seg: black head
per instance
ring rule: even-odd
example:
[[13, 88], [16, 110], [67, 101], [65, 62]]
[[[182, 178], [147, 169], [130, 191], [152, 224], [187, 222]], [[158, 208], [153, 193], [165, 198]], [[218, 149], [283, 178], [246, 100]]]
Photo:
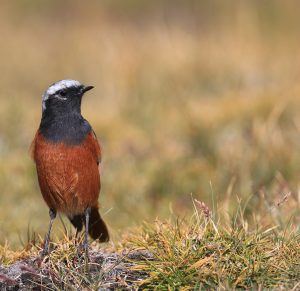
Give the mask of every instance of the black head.
[[84, 93], [93, 88], [92, 86], [83, 86], [80, 82], [73, 80], [61, 80], [50, 86], [44, 94], [42, 102], [43, 112], [39, 130], [47, 140], [55, 143], [62, 142], [69, 144], [78, 144], [83, 141], [87, 134], [92, 130], [90, 124], [81, 116], [81, 100]]
[[60, 80], [50, 86], [43, 95], [42, 104], [43, 114], [46, 112], [52, 114], [59, 115], [63, 115], [73, 113], [80, 113], [82, 97], [84, 93], [93, 88], [93, 86], [88, 86], [82, 85], [79, 81], [73, 80]]

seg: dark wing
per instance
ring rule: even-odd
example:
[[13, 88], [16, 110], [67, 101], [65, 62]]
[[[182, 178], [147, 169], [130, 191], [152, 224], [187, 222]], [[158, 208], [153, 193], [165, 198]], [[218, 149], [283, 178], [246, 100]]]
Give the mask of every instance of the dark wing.
[[99, 143], [95, 132], [92, 130], [91, 134], [93, 138], [92, 139], [94, 147], [96, 152], [97, 158], [97, 164], [98, 166], [100, 162], [101, 164], [102, 154], [100, 143]]

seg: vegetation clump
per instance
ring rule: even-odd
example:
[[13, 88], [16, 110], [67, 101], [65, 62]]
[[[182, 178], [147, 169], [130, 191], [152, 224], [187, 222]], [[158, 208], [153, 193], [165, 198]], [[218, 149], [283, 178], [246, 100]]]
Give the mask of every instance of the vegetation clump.
[[41, 248], [40, 243], [32, 244], [27, 250], [13, 253], [7, 249], [1, 248], [1, 263], [9, 265], [0, 267], [0, 275], [1, 288], [17, 286], [21, 284], [28, 287], [42, 287], [59, 290], [76, 290], [83, 288], [111, 290], [117, 288], [132, 290], [140, 288], [144, 290], [178, 290], [213, 289], [217, 288], [221, 290], [236, 289], [244, 289], [279, 288], [287, 290], [298, 287], [300, 275], [300, 240], [295, 231], [288, 227], [282, 229], [278, 226], [250, 229], [243, 213], [244, 208], [240, 207], [228, 226], [222, 222], [203, 202], [194, 201], [194, 214], [188, 219], [173, 219], [166, 221], [156, 220], [154, 224], [144, 223], [142, 229], [133, 231], [124, 238], [118, 247], [108, 247], [100, 249], [95, 243], [92, 247], [88, 271], [85, 270], [84, 255], [78, 252], [78, 245], [66, 235], [63, 242], [58, 242], [51, 244], [53, 249], [49, 256], [41, 260], [38, 254]]

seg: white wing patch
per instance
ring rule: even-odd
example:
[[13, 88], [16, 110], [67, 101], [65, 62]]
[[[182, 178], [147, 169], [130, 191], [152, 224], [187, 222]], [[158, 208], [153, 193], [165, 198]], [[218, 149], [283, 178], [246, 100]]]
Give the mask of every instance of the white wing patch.
[[54, 94], [58, 91], [62, 89], [64, 89], [72, 87], [78, 87], [82, 85], [79, 81], [75, 80], [68, 79], [66, 80], [62, 80], [58, 81], [50, 86], [45, 92], [42, 97], [42, 107], [44, 111], [46, 107], [46, 105], [45, 104], [49, 97]]

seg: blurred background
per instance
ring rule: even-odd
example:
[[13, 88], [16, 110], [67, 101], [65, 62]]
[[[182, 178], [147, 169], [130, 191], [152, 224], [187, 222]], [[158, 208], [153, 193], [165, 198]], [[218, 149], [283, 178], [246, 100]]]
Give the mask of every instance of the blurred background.
[[[96, 87], [84, 98], [82, 113], [90, 121], [103, 147], [103, 170], [100, 200], [103, 215], [110, 228], [114, 242], [130, 227], [140, 225], [144, 220], [153, 221], [156, 217], [165, 218], [173, 214], [184, 217], [193, 211], [191, 194], [197, 199], [227, 215], [233, 212], [238, 201], [248, 201], [245, 211], [251, 222], [268, 225], [272, 216], [279, 225], [291, 220], [295, 226], [299, 226], [300, 130], [300, 2], [269, 1], [165, 0], [160, 1], [118, 0], [97, 1], [22, 0], [18, 1], [0, 1], [0, 64], [1, 70], [0, 85], [0, 242], [18, 248], [34, 233], [44, 236], [48, 223], [48, 209], [40, 194], [34, 164], [29, 155], [29, 148], [41, 118], [41, 96], [48, 86], [58, 79], [72, 78]], [[54, 229], [60, 236], [62, 225], [58, 218]]]

